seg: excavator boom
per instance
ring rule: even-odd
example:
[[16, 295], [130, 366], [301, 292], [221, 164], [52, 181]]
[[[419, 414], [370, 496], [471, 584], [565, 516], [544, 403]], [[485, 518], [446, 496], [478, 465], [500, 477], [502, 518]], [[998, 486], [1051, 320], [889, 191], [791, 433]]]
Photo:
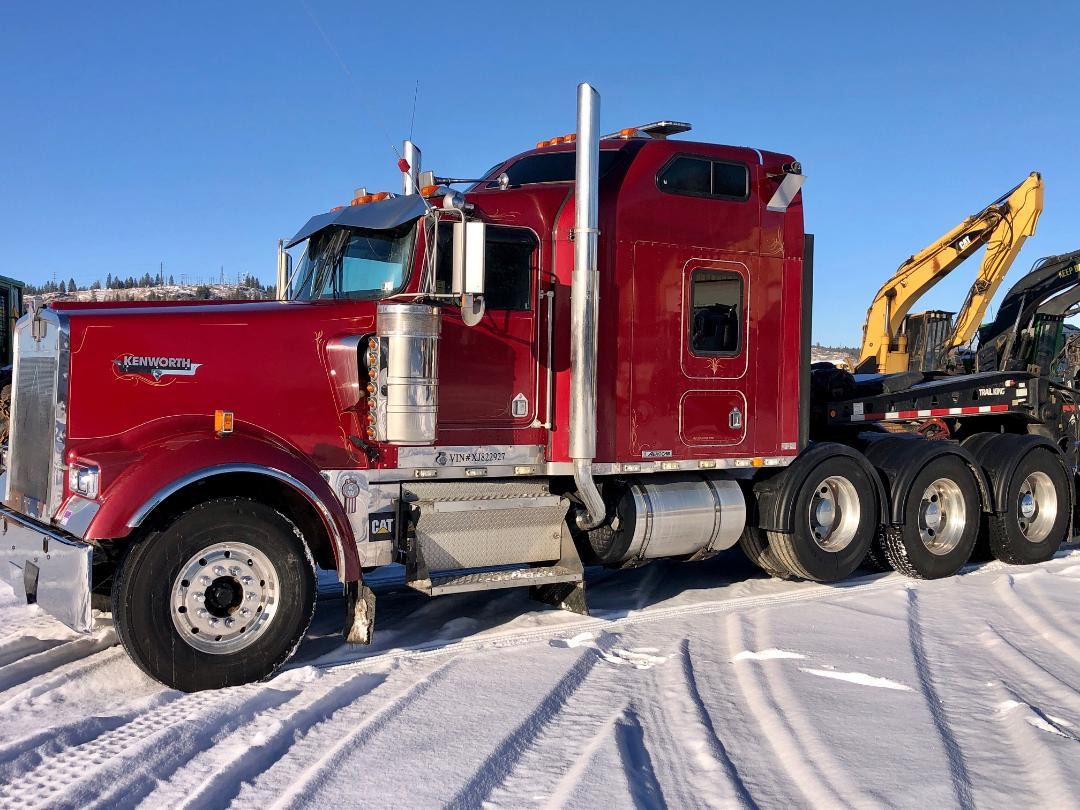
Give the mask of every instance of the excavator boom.
[[980, 248], [986, 246], [987, 250], [979, 272], [945, 342], [945, 350], [951, 351], [969, 342], [974, 335], [989, 302], [998, 288], [1027, 237], [1033, 234], [1043, 206], [1043, 184], [1039, 173], [1033, 173], [1020, 184], [979, 212], [971, 216], [904, 262], [878, 292], [868, 310], [864, 328], [859, 370], [895, 373], [909, 370], [906, 338], [903, 332], [904, 321], [916, 301]]

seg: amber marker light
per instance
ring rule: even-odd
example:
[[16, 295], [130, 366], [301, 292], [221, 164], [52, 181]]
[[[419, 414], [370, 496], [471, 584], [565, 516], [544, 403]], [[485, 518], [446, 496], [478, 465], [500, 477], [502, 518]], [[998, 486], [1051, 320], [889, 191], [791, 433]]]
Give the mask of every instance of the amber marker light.
[[220, 436], [224, 436], [232, 433], [234, 429], [234, 415], [232, 411], [216, 410], [214, 413], [214, 424], [215, 432]]

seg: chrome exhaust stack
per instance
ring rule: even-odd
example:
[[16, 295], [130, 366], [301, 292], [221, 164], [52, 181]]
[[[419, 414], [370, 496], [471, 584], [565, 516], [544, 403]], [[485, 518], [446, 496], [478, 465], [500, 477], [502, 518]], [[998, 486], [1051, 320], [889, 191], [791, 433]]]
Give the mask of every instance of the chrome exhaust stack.
[[576, 518], [577, 526], [584, 531], [602, 524], [606, 516], [606, 508], [593, 477], [592, 466], [596, 451], [596, 383], [598, 288], [597, 252], [598, 224], [599, 93], [586, 82], [578, 85], [577, 106], [574, 247], [574, 266], [571, 288], [571, 390], [569, 451], [573, 462], [575, 483], [585, 508]]
[[406, 139], [402, 145], [402, 157], [407, 163], [410, 169], [402, 172], [402, 194], [407, 195], [416, 194], [420, 192], [419, 178], [421, 171], [421, 150], [410, 140]]

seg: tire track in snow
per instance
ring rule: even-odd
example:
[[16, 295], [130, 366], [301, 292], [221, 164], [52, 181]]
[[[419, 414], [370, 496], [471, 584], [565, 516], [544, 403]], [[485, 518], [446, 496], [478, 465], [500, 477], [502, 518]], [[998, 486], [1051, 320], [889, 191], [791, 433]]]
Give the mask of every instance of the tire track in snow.
[[[829, 584], [800, 583], [799, 589], [752, 596], [722, 598], [667, 607], [658, 606], [639, 611], [598, 611], [592, 617], [533, 629], [486, 632], [477, 636], [434, 640], [371, 653], [361, 653], [347, 660], [327, 662], [313, 665], [323, 670], [334, 670], [384, 668], [404, 659], [419, 659], [476, 649], [495, 649], [528, 644], [560, 637], [569, 637], [588, 631], [599, 633], [627, 627], [701, 615], [724, 614], [760, 607], [823, 600], [871, 593], [875, 591], [910, 587], [912, 580], [894, 572], [886, 574], [875, 573]], [[962, 570], [964, 577], [978, 577], [1001, 572], [1010, 567], [997, 561], [970, 564]], [[1059, 553], [1050, 563], [1080, 560], [1080, 551], [1071, 549]]]
[[0, 645], [0, 669], [20, 660], [26, 656], [40, 653], [65, 643], [66, 639], [58, 638], [41, 638], [28, 634], [18, 634]]
[[54, 672], [23, 682], [0, 694], [0, 714], [19, 704], [68, 685], [97, 670], [126, 658], [126, 653], [118, 647], [112, 647], [92, 655], [61, 666]]
[[161, 782], [169, 779], [188, 764], [197, 753], [213, 746], [218, 738], [298, 695], [300, 690], [283, 690], [264, 687], [252, 690], [251, 696], [237, 705], [216, 706], [209, 714], [194, 717], [185, 722], [174, 724], [153, 737], [152, 744], [129, 751], [107, 760], [101, 768], [94, 769], [64, 796], [64, 804], [73, 808], [96, 807], [118, 810], [134, 807]]
[[110, 630], [93, 636], [80, 637], [26, 656], [12, 663], [0, 668], [0, 694], [17, 686], [50, 673], [59, 667], [94, 655], [115, 645], [116, 641], [115, 633]]
[[1051, 671], [1036, 660], [994, 626], [988, 623], [984, 635], [992, 636], [990, 643], [984, 643], [983, 647], [990, 656], [1001, 664], [1007, 674], [1015, 675], [1023, 683], [1037, 688], [1042, 696], [1049, 696], [1073, 712], [1080, 726], [1080, 694], [1072, 683]]
[[146, 806], [185, 807], [224, 807], [236, 798], [245, 782], [253, 780], [266, 769], [265, 763], [280, 760], [299, 739], [344, 707], [370, 693], [385, 680], [385, 675], [360, 673], [352, 675], [326, 675], [312, 683], [298, 684], [291, 699], [267, 711], [260, 712], [236, 730], [215, 741], [198, 756], [184, 764], [168, 782], [160, 784], [146, 798]]
[[[644, 730], [632, 703], [625, 708], [622, 716], [615, 724], [615, 736], [634, 806], [643, 810], [654, 808], [666, 809], [668, 805], [646, 744]], [[685, 803], [679, 807], [687, 807]]]
[[[747, 708], [749, 716], [760, 730], [768, 747], [772, 749], [776, 766], [786, 773], [796, 792], [801, 793], [808, 805], [828, 809], [850, 805], [844, 798], [823, 776], [823, 771], [804, 753], [798, 736], [790, 726], [788, 714], [767, 690], [763, 669], [772, 663], [767, 661], [763, 665], [749, 662], [732, 664], [741, 702]], [[730, 614], [725, 622], [728, 645], [728, 659], [733, 660], [737, 653], [750, 647], [746, 643], [742, 617], [738, 614]]]
[[41, 731], [18, 739], [0, 747], [0, 785], [21, 778], [22, 774], [32, 770], [57, 753], [97, 738], [133, 721], [140, 715], [178, 698], [181, 693], [163, 692], [146, 704], [127, 707], [123, 713], [111, 716], [101, 716], [87, 717], [68, 724], [48, 727]]
[[539, 702], [530, 714], [506, 736], [477, 768], [475, 773], [448, 803], [446, 807], [467, 810], [488, 801], [497, 806], [520, 806], [535, 802], [536, 795], [546, 795], [548, 804], [559, 804], [569, 796], [577, 782], [564, 780], [563, 775], [583, 773], [588, 759], [598, 746], [597, 732], [612, 727], [613, 721], [609, 708], [597, 713], [614, 691], [612, 680], [618, 680], [622, 670], [604, 669], [613, 678], [601, 679], [591, 685], [601, 692], [592, 699], [579, 693], [602, 660], [600, 652], [607, 652], [616, 637], [610, 634], [602, 637], [595, 648], [587, 647], [569, 670]]
[[692, 659], [689, 638], [680, 642], [678, 667], [673, 660], [669, 665], [656, 666], [651, 672], [656, 673], [647, 694], [656, 695], [656, 699], [637, 702], [632, 706], [638, 711], [641, 723], [649, 739], [668, 754], [660, 780], [675, 805], [686, 806], [691, 804], [719, 808], [743, 807], [756, 808], [756, 804], [727, 751], [715, 728], [711, 715], [702, 697]]
[[1054, 620], [1053, 616], [1056, 611], [1044, 600], [1034, 595], [1035, 605], [1022, 597], [1017, 588], [1017, 578], [1012, 574], [1007, 574], [995, 583], [997, 589], [1022, 621], [1029, 626], [1036, 635], [1050, 641], [1073, 662], [1080, 663], [1080, 644]]
[[[299, 806], [312, 797], [313, 789], [323, 782], [327, 774], [340, 773], [343, 760], [352, 752], [366, 745], [422, 696], [445, 679], [456, 659], [451, 659], [404, 688], [398, 683], [389, 679], [370, 692], [370, 699], [379, 707], [371, 711], [366, 698], [353, 702], [311, 731], [251, 784], [254, 794], [258, 795], [261, 780], [265, 777], [272, 781], [276, 767], [288, 772], [290, 765], [299, 760], [300, 765], [288, 779], [288, 787], [270, 805], [271, 810]], [[385, 704], [378, 705], [383, 693], [392, 689], [397, 692]], [[244, 805], [242, 788], [239, 794], [240, 803]], [[259, 803], [253, 798], [251, 804]], [[413, 677], [410, 672], [404, 676]]]
[[[800, 753], [805, 758], [814, 760], [812, 766], [825, 774], [825, 780], [829, 787], [839, 798], [843, 807], [869, 807], [878, 804], [879, 800], [865, 792], [849, 775], [849, 770], [833, 756], [831, 747], [822, 741], [810, 716], [796, 690], [792, 688], [787, 675], [790, 668], [767, 661], [753, 667], [762, 674], [760, 679], [767, 691], [771, 693], [773, 706], [782, 707], [783, 719]], [[754, 632], [754, 650], [775, 649], [769, 630], [769, 614], [763, 611], [758, 622], [751, 624]]]
[[[105, 767], [110, 760], [132, 753], [138, 754], [152, 749], [158, 736], [169, 728], [191, 721], [193, 715], [202, 715], [229, 701], [225, 695], [236, 694], [230, 692], [203, 692], [191, 694], [163, 693], [167, 698], [152, 709], [74, 746], [67, 746], [42, 758], [39, 764], [27, 772], [20, 773], [16, 780], [0, 785], [0, 806], [17, 802], [20, 806], [29, 807], [58, 801], [80, 782]], [[241, 690], [254, 691], [260, 687], [237, 687]]]
[[[1035, 807], [1060, 808], [1077, 808], [1076, 796], [1060, 768], [1060, 764], [1052, 751], [1048, 750], [1047, 732], [1038, 730], [1020, 711], [1023, 706], [1052, 728], [1056, 725], [1009, 686], [999, 683], [996, 688], [1000, 720], [1012, 744], [1010, 749], [1023, 753], [1026, 767], [1020, 769], [1031, 792], [1031, 799], [1025, 798], [1025, 803]], [[1069, 734], [1071, 740], [1076, 741], [1076, 737]]]
[[909, 643], [919, 684], [936, 730], [945, 750], [953, 788], [958, 804], [964, 810], [974, 810], [975, 806], [972, 789], [972, 783], [962, 751], [952, 731], [945, 709], [934, 684], [932, 671], [926, 654], [921, 623], [919, 597], [914, 587], [908, 587], [907, 592], [907, 610]]

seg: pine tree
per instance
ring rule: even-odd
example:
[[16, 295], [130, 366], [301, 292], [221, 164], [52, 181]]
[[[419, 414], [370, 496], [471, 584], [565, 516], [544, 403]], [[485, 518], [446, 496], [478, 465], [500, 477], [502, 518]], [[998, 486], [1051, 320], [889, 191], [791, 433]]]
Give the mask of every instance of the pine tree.
[[79, 289], [74, 279], [70, 277], [68, 284], [68, 290], [71, 292], [75, 292]]
[[66, 293], [66, 287], [65, 283], [62, 279], [59, 285], [59, 292], [62, 293]]
[[106, 289], [112, 289], [113, 285], [113, 278], [111, 274], [112, 273], [108, 273], [106, 279]]

